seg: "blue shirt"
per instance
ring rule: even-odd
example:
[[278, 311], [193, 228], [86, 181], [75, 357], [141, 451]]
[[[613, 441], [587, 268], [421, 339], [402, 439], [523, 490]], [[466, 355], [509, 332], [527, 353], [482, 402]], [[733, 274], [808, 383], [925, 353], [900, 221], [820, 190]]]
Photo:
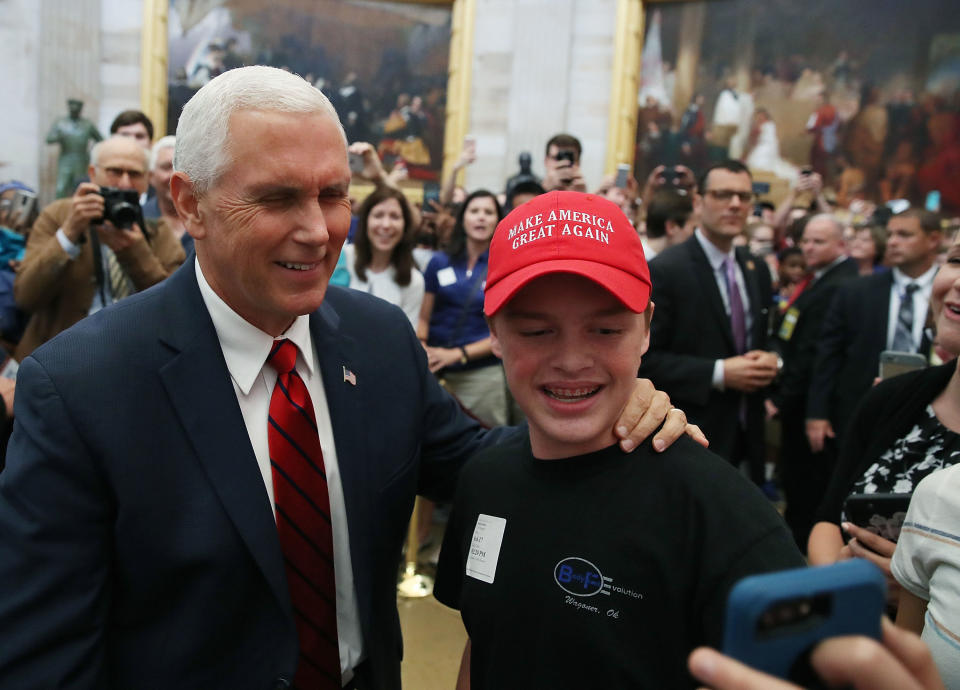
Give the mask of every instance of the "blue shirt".
[[[488, 338], [489, 331], [483, 312], [484, 292], [487, 270], [488, 252], [480, 254], [472, 272], [467, 272], [467, 258], [453, 259], [444, 252], [437, 252], [430, 261], [424, 274], [426, 292], [435, 296], [429, 327], [428, 345], [439, 347], [457, 347]], [[469, 362], [468, 368], [495, 362], [496, 358], [492, 357]]]

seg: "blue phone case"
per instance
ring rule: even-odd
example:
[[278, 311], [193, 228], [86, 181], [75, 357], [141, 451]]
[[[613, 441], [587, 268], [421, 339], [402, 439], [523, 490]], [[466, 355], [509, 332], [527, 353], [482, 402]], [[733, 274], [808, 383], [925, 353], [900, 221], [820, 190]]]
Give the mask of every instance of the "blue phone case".
[[[870, 563], [861, 559], [853, 559], [826, 566], [803, 568], [747, 577], [736, 584], [729, 595], [725, 620], [723, 652], [757, 669], [787, 679], [797, 660], [822, 639], [840, 635], [864, 635], [880, 640], [881, 620], [885, 605], [886, 583], [880, 570]], [[815, 597], [824, 605], [823, 615], [812, 617], [801, 622], [768, 630], [761, 630], [761, 617], [772, 605], [781, 602]]]

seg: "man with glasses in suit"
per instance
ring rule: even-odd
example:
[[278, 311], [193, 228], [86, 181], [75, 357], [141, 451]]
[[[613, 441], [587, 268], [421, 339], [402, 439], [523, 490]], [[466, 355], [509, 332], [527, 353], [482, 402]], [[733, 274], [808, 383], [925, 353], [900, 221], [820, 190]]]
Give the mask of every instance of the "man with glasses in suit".
[[710, 437], [712, 450], [736, 465], [746, 460], [753, 480], [760, 485], [764, 481], [764, 389], [773, 381], [783, 363], [776, 354], [767, 350], [768, 318], [772, 297], [770, 274], [764, 262], [752, 256], [745, 247], [734, 247], [734, 239], [743, 232], [754, 201], [750, 171], [741, 163], [730, 160], [710, 166], [701, 177], [694, 207], [701, 223], [691, 238], [660, 253], [650, 264], [656, 315], [651, 324], [651, 347], [641, 366], [641, 375], [649, 378]]

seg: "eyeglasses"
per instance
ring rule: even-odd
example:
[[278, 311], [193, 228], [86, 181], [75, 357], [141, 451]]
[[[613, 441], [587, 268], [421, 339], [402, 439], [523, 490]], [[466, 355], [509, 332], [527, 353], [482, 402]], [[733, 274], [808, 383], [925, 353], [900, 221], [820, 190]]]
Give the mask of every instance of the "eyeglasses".
[[144, 178], [145, 172], [141, 170], [116, 167], [109, 166], [111, 167], [96, 166], [107, 174], [108, 177], [115, 179], [120, 179], [126, 174], [132, 182]]
[[752, 203], [755, 197], [754, 191], [724, 190], [720, 190], [707, 190], [705, 193], [715, 200], [723, 202], [730, 202], [735, 195], [741, 203], [746, 204]]

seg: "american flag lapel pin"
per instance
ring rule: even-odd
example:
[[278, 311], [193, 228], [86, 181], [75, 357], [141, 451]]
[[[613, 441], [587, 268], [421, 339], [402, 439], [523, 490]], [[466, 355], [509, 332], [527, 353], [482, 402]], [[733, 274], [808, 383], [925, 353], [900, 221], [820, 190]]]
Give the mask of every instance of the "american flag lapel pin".
[[357, 384], [356, 375], [349, 369], [345, 366], [346, 365], [342, 366], [343, 374], [343, 382], [348, 383], [354, 386]]

